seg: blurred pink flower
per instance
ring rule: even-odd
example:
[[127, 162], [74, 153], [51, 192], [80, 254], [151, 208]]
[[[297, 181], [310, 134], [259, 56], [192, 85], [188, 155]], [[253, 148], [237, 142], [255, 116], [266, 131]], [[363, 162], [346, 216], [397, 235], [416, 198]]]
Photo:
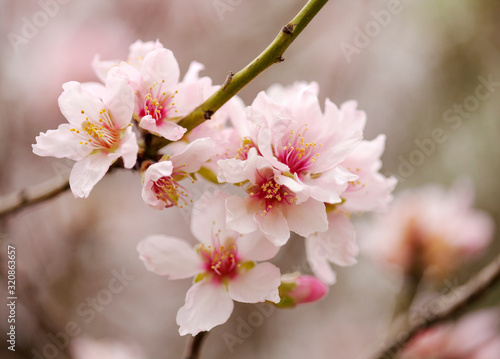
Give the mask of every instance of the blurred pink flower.
[[441, 186], [431, 185], [418, 189], [401, 192], [391, 205], [387, 213], [381, 215], [373, 226], [369, 228], [367, 243], [370, 251], [376, 259], [397, 265], [407, 272], [416, 270], [440, 278], [445, 277], [455, 270], [460, 263], [479, 254], [487, 247], [491, 240], [494, 227], [493, 221], [487, 213], [473, 208], [474, 195], [471, 186], [464, 183], [457, 183], [448, 191]]
[[[146, 204], [156, 209], [162, 209], [174, 206], [182, 207], [188, 204], [188, 200], [191, 202], [189, 191], [178, 182], [187, 177], [194, 181], [189, 175], [198, 171], [201, 167], [214, 153], [214, 142], [209, 138], [202, 139], [197, 139], [186, 145], [178, 152], [170, 156], [164, 156], [161, 161], [148, 167], [144, 175], [142, 197]], [[180, 144], [179, 141], [174, 144]]]
[[74, 81], [65, 83], [63, 87], [64, 91], [59, 98], [59, 104], [61, 111], [70, 124], [60, 124], [57, 130], [50, 130], [36, 137], [36, 144], [32, 145], [34, 153], [40, 156], [51, 156], [59, 158], [67, 158], [77, 161], [73, 167], [70, 176], [71, 189], [75, 197], [87, 197], [94, 186], [106, 173], [113, 162], [122, 156], [125, 168], [132, 168], [136, 163], [138, 148], [136, 137], [130, 126], [133, 109], [133, 92], [126, 80], [117, 75], [114, 71], [108, 76], [105, 88], [96, 86], [86, 86]]
[[107, 339], [105, 340], [98, 340], [86, 337], [81, 338], [76, 338], [71, 341], [70, 351], [74, 359], [87, 359], [91, 358], [100, 359], [136, 359], [147, 358], [138, 346], [124, 343], [119, 341]]
[[267, 300], [277, 303], [281, 300], [277, 291], [280, 284], [280, 270], [270, 263], [255, 264], [255, 261], [264, 261], [273, 258], [279, 250], [258, 233], [242, 235], [226, 228], [226, 218], [225, 202], [228, 196], [225, 192], [218, 191], [213, 194], [206, 193], [197, 201], [193, 209], [191, 227], [193, 234], [201, 242], [194, 250], [185, 240], [159, 235], [151, 236], [140, 242], [137, 248], [141, 259], [149, 270], [172, 279], [195, 277], [194, 284], [187, 292], [185, 305], [178, 311], [177, 321], [181, 335], [191, 334], [195, 335], [201, 331], [207, 331], [227, 321], [231, 314], [234, 306], [233, 300], [248, 303], [263, 302]]
[[500, 352], [500, 335], [499, 331], [500, 317], [498, 311], [494, 310], [485, 310], [473, 313], [466, 316], [454, 324], [444, 324], [426, 330], [415, 337], [403, 350], [401, 354], [401, 359], [454, 359], [458, 358], [471, 359], [498, 359]]

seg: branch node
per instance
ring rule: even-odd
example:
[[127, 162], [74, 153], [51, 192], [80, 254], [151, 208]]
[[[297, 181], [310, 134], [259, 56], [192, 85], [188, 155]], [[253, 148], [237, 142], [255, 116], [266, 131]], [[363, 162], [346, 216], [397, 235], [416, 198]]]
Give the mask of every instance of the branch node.
[[228, 86], [231, 81], [232, 81], [234, 74], [233, 72], [229, 72], [229, 73], [226, 78], [225, 82], [223, 83], [222, 88], [223, 89]]
[[211, 119], [211, 117], [214, 113], [214, 111], [208, 110], [206, 111], [204, 111], [204, 119], [207, 120]]
[[290, 24], [288, 24], [282, 28], [282, 32], [286, 34], [291, 35], [293, 34], [294, 26]]
[[285, 61], [285, 58], [281, 55], [277, 58], [276, 62], [278, 63], [282, 63], [281, 62]]

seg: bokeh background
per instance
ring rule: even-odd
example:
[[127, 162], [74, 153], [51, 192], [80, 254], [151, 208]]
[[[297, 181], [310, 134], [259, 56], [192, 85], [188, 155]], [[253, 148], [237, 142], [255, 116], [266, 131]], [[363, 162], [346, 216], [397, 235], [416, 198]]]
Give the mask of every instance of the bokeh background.
[[[248, 105], [258, 92], [277, 82], [287, 85], [297, 81], [318, 81], [322, 100], [327, 97], [338, 103], [355, 98], [368, 116], [365, 138], [371, 139], [381, 132], [387, 135], [383, 172], [400, 178], [396, 192], [431, 182], [449, 186], [458, 178], [469, 178], [476, 189], [476, 206], [490, 213], [500, 228], [499, 186], [500, 86], [493, 86], [488, 100], [470, 100], [483, 78], [500, 82], [500, 3], [496, 1], [400, 0], [401, 12], [381, 21], [378, 14], [389, 9], [391, 1], [331, 0], [286, 52], [285, 61], [262, 74], [239, 94]], [[126, 59], [129, 45], [136, 40], [159, 40], [174, 52], [183, 73], [194, 59], [207, 66], [203, 73], [220, 85], [230, 71], [236, 72], [258, 55], [306, 2], [291, 0], [187, 0], [105, 0], [26, 1], [0, 0], [0, 195], [31, 186], [68, 172], [72, 162], [35, 156], [30, 149], [36, 135], [65, 122], [56, 105], [64, 81], [96, 81], [89, 64], [97, 52], [104, 59]], [[163, 233], [194, 240], [189, 231], [188, 212], [177, 209], [159, 212], [145, 206], [140, 196], [140, 177], [135, 173], [116, 170], [100, 182], [86, 200], [76, 200], [69, 191], [48, 202], [18, 212], [0, 222], [2, 273], [6, 272], [5, 255], [7, 243], [17, 247], [17, 352], [7, 352], [4, 338], [1, 343], [2, 358], [33, 358], [32, 348], [40, 351], [72, 321], [80, 328], [77, 338], [117, 340], [131, 346], [145, 358], [181, 358], [188, 339], [178, 335], [175, 316], [191, 283], [187, 280], [171, 282], [145, 270], [134, 247], [148, 234]], [[362, 250], [356, 267], [338, 269], [338, 280], [324, 301], [290, 310], [274, 310], [242, 340], [229, 347], [227, 333], [234, 335], [258, 308], [252, 305], [237, 305], [229, 322], [213, 330], [207, 338], [202, 358], [368, 358], [386, 342], [386, 332], [401, 280], [397, 273], [376, 267]], [[275, 260], [285, 272], [304, 266], [303, 240], [295, 238]], [[461, 284], [500, 250], [497, 239], [484, 256], [449, 279], [449, 283]], [[103, 294], [115, 270], [135, 278], [109, 299]], [[445, 132], [447, 139], [419, 157], [417, 142], [429, 139], [438, 127]], [[500, 298], [498, 287], [476, 306], [496, 306]], [[0, 305], [0, 332], [7, 333], [6, 305]], [[106, 304], [90, 313], [90, 300], [100, 295]], [[0, 282], [0, 297], [6, 297], [6, 283]], [[65, 345], [57, 357], [70, 358]], [[39, 24], [29, 32], [27, 22]]]

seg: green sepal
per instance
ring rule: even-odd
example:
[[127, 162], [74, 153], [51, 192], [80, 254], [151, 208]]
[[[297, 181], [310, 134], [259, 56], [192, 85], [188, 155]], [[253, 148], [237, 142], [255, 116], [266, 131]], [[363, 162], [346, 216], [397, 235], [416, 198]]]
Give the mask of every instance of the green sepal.
[[199, 171], [198, 172], [201, 176], [210, 182], [214, 183], [219, 185], [220, 184], [218, 180], [217, 181], [217, 177], [212, 171], [205, 167], [201, 167]]

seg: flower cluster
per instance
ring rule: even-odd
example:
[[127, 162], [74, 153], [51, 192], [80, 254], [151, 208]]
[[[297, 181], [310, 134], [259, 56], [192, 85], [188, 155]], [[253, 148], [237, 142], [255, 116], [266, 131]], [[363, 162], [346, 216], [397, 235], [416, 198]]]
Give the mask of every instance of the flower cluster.
[[[363, 139], [366, 117], [353, 100], [338, 107], [327, 98], [323, 108], [318, 100], [319, 88], [316, 83], [296, 83], [287, 87], [276, 85], [258, 94], [250, 106], [245, 107], [241, 99], [234, 97], [205, 122], [189, 132], [179, 125], [179, 120], [197, 107], [218, 89], [209, 78], [198, 76], [204, 66], [194, 61], [181, 81], [178, 63], [172, 52], [159, 43], [138, 41], [131, 46], [128, 61], [102, 61], [97, 55], [92, 65], [102, 84], [69, 82], [63, 86], [64, 91], [59, 100], [60, 109], [69, 123], [37, 136], [33, 151], [40, 156], [65, 157], [76, 161], [70, 176], [71, 189], [76, 197], [86, 197], [111, 166], [139, 170], [143, 183], [142, 196], [146, 204], [158, 210], [189, 206], [192, 210], [191, 231], [199, 243], [193, 246], [184, 240], [162, 235], [150, 236], [139, 243], [138, 252], [147, 269], [171, 279], [195, 278], [177, 318], [181, 334], [195, 335], [225, 322], [233, 310], [233, 301], [252, 303], [270, 301], [283, 308], [314, 301], [324, 296], [336, 279], [329, 263], [346, 266], [356, 263], [357, 248], [351, 214], [383, 209], [391, 199], [396, 180], [379, 174], [386, 138], [382, 135], [372, 140]], [[304, 237], [306, 256], [314, 276], [304, 276], [299, 273], [283, 274], [277, 266], [269, 262], [289, 240], [293, 233]], [[197, 199], [189, 190], [192, 183], [206, 179], [219, 184], [228, 183], [236, 185], [231, 193], [222, 191], [206, 192]], [[154, 138], [163, 138], [169, 143], [153, 156], [148, 147]]]

